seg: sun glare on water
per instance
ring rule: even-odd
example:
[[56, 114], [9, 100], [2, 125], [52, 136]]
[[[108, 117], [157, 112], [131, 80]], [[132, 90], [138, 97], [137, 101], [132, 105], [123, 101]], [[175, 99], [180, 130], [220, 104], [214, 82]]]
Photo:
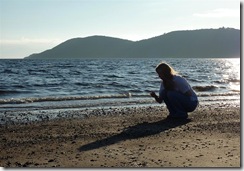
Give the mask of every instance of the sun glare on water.
[[226, 72], [224, 73], [227, 73], [222, 76], [224, 77], [229, 77], [227, 78], [229, 82], [229, 86], [232, 91], [240, 92], [240, 58], [235, 58], [233, 59], [226, 59], [225, 68], [226, 68]]

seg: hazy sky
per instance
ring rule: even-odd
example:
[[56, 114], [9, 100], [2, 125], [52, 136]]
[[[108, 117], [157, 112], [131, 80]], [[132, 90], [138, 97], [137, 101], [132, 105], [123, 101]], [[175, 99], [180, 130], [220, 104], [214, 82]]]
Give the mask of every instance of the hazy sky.
[[211, 28], [230, 27], [240, 29], [240, 1], [234, 0], [0, 0], [0, 58], [22, 58], [28, 56], [33, 53], [38, 53], [51, 48], [66, 40], [77, 37], [86, 37], [94, 35], [102, 35], [132, 40], [140, 40], [149, 38], [173, 31], [180, 30], [189, 30], [207, 28]]

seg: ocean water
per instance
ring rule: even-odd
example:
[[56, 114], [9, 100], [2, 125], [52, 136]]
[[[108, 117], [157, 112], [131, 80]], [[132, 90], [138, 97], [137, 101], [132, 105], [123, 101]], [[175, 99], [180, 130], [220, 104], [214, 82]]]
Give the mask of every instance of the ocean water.
[[0, 113], [24, 111], [63, 109], [85, 109], [103, 107], [116, 107], [146, 105], [159, 105], [148, 95], [152, 91], [158, 92], [160, 85], [160, 80], [155, 72], [155, 68], [159, 62], [163, 61], [168, 63], [181, 75], [186, 78], [199, 97], [200, 104], [213, 103], [217, 102], [239, 104], [240, 102], [240, 58], [225, 59], [169, 58], [151, 58], [149, 59], [144, 58], [140, 59], [91, 59], [69, 60], [48, 60], [0, 59]]

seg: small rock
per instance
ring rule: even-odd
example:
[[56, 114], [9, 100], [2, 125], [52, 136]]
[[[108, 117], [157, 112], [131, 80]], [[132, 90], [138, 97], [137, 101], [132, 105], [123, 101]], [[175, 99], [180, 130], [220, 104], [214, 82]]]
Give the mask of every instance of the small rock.
[[50, 159], [50, 160], [47, 161], [49, 162], [54, 162], [54, 159]]

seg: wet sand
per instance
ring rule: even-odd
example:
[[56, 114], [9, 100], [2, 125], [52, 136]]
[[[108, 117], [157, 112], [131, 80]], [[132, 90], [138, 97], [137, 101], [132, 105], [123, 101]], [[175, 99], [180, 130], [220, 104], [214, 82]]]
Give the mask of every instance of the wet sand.
[[6, 124], [0, 126], [0, 167], [69, 167], [89, 168], [102, 167], [155, 167], [220, 167], [241, 167], [240, 156], [240, 107], [224, 105], [220, 105], [201, 106], [189, 115], [189, 120], [181, 121], [173, 121], [165, 119], [167, 115], [166, 107], [155, 107], [135, 108], [123, 110], [118, 108], [111, 110], [106, 114], [99, 114], [89, 115], [82, 119], [76, 118], [64, 118], [46, 121], [16, 124]]

